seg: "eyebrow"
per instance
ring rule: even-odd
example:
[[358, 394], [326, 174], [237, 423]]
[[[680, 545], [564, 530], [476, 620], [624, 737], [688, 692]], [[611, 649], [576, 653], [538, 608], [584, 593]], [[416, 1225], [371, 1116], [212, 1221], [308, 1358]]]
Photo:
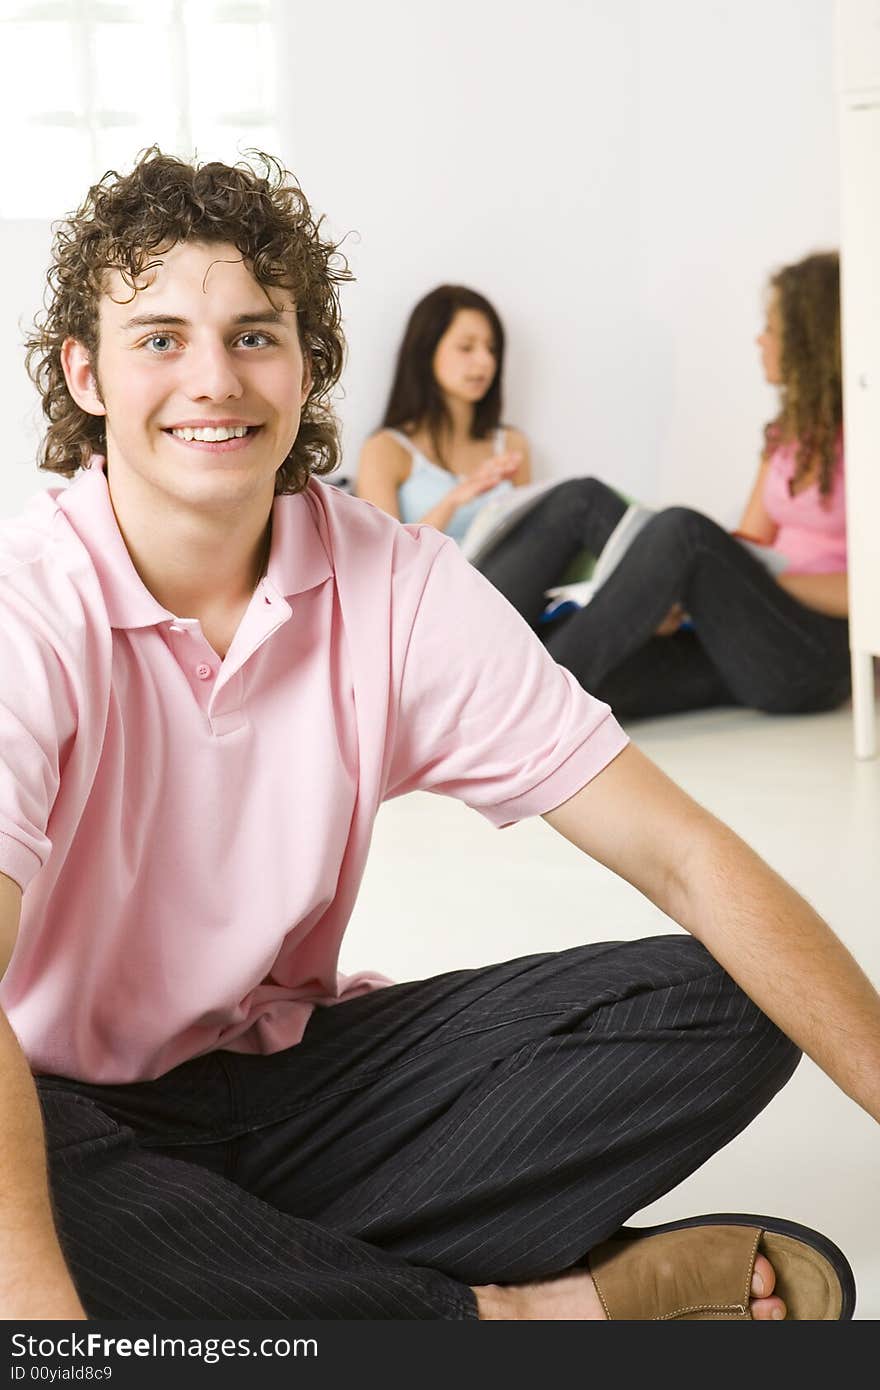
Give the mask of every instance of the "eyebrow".
[[[183, 317], [170, 314], [144, 314], [134, 316], [126, 321], [122, 326], [123, 331], [139, 327], [173, 326], [178, 327], [192, 327], [191, 321]], [[285, 320], [282, 311], [267, 310], [259, 312], [242, 314], [235, 317], [231, 322], [235, 326], [259, 325], [263, 324], [284, 325]]]

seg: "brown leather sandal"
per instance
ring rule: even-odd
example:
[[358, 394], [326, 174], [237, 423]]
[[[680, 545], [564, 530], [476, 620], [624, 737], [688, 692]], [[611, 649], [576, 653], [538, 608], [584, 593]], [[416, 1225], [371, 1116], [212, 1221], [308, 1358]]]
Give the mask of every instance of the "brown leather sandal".
[[738, 1214], [714, 1214], [647, 1228], [622, 1227], [614, 1236], [591, 1251], [588, 1261], [593, 1280], [609, 1320], [751, 1320], [749, 1308], [751, 1282], [756, 1254], [764, 1254], [777, 1275], [774, 1292], [786, 1303], [788, 1320], [851, 1320], [855, 1305], [855, 1281], [849, 1264], [842, 1252], [828, 1239], [810, 1228], [776, 1218]]

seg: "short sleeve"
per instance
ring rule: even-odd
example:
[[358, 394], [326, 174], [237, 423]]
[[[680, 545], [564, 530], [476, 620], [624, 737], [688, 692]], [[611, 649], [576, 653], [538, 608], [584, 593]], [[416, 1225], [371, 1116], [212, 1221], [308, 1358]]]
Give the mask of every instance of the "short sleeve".
[[30, 631], [19, 607], [0, 601], [0, 870], [24, 888], [47, 860], [52, 845], [46, 830], [59, 787], [63, 744], [75, 728], [70, 696], [62, 665], [50, 644]]
[[447, 542], [438, 549], [412, 619], [397, 694], [393, 748], [385, 794], [389, 797], [420, 789], [459, 798], [499, 827], [554, 809], [592, 780], [629, 742], [607, 705], [587, 694], [569, 672], [558, 666], [529, 627], [504, 597]]

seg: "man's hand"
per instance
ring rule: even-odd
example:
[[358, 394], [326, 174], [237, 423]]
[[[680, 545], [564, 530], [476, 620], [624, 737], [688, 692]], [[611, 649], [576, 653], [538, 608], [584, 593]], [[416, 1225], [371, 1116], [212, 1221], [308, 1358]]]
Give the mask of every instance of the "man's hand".
[[[86, 1316], [68, 1273], [55, 1230], [49, 1193], [41, 1112], [30, 1071], [17, 1038], [0, 1008], [0, 1320], [81, 1320]], [[22, 894], [17, 884], [0, 872], [0, 974], [4, 973], [17, 938]]]

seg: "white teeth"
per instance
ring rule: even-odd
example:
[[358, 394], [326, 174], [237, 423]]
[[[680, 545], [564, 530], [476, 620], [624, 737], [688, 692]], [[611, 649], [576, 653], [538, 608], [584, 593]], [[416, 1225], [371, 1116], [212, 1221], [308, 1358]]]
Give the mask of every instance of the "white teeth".
[[174, 429], [170, 432], [177, 437], [187, 441], [216, 442], [233, 438], [242, 438], [247, 432], [249, 427], [244, 425], [232, 427], [210, 427], [196, 428], [186, 427]]

